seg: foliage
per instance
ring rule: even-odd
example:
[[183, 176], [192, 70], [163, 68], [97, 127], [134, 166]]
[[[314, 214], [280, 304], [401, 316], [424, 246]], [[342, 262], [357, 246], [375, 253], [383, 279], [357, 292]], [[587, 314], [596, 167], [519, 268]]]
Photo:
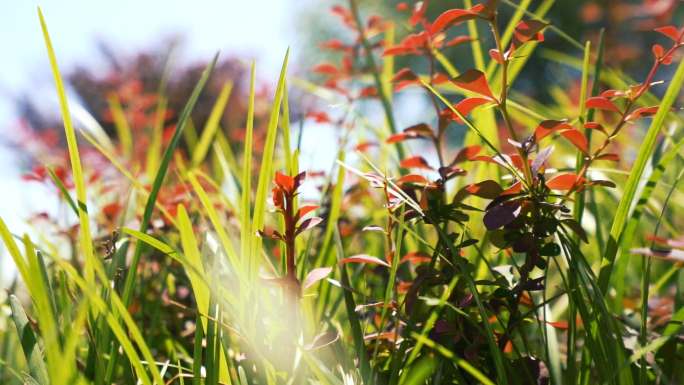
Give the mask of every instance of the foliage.
[[[363, 20], [356, 0], [350, 0], [349, 7], [332, 7], [352, 39], [321, 42], [319, 48], [338, 52], [341, 61], [318, 63], [310, 71], [324, 78], [321, 85], [287, 75], [289, 51], [270, 100], [257, 90], [255, 61], [248, 91], [234, 93], [231, 81], [223, 82], [199, 136], [191, 118], [217, 67], [216, 57], [199, 76], [183, 107], [171, 108], [164, 75], [152, 92], [124, 75], [119, 90], [100, 97], [110, 106], [95, 113], [100, 121], [112, 120], [112, 129], [74, 130], [63, 84], [42, 14], [41, 20], [62, 111], [68, 148], [41, 155], [55, 135], [32, 137], [38, 145], [25, 147], [42, 163], [25, 179], [53, 185], [66, 210], [57, 219], [43, 213], [32, 218], [38, 238], [13, 235], [0, 219], [0, 235], [20, 273], [7, 300], [14, 328], [0, 328], [0, 380], [8, 383], [383, 384], [681, 383], [681, 328], [684, 318], [681, 227], [681, 188], [681, 118], [672, 107], [684, 82], [684, 63], [669, 82], [661, 81], [662, 68], [673, 64], [684, 41], [684, 32], [670, 26], [655, 28], [669, 43], [653, 45], [650, 71], [641, 84], [612, 69], [601, 40], [598, 49], [575, 42], [542, 16], [549, 8], [526, 9], [530, 3], [489, 0], [429, 16], [429, 1], [397, 5], [412, 33], [394, 42], [394, 23], [374, 14]], [[573, 95], [551, 88], [552, 101], [532, 100], [513, 86], [534, 51], [552, 32], [583, 48], [583, 58], [565, 63], [579, 70]], [[334, 126], [342, 133], [334, 162], [324, 174], [300, 169], [300, 150], [311, 143], [304, 127], [292, 136], [288, 81], [339, 108], [306, 113], [306, 120]], [[403, 128], [393, 97], [412, 91], [425, 96], [430, 112], [415, 111], [420, 120]], [[224, 115], [234, 116], [235, 97], [244, 105], [244, 148], [237, 149], [219, 125]], [[414, 56], [427, 66], [394, 69], [395, 57]], [[450, 62], [445, 52], [470, 47], [474, 60]], [[506, 19], [498, 12], [504, 3], [520, 10]], [[489, 27], [492, 38], [479, 37], [477, 24]], [[637, 247], [644, 239], [672, 248]], [[448, 139], [460, 131], [463, 145], [452, 146]], [[93, 146], [77, 145], [77, 133]], [[633, 262], [635, 253], [644, 255], [639, 265]], [[652, 93], [667, 88], [661, 100]], [[372, 115], [381, 110], [382, 124]], [[256, 107], [269, 101], [271, 110]], [[669, 235], [657, 235], [662, 225]]]

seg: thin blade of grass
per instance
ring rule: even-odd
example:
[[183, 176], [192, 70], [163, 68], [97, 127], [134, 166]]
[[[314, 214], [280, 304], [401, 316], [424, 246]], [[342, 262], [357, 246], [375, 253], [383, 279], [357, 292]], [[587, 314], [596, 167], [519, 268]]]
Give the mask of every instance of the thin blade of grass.
[[86, 280], [92, 287], [95, 283], [94, 263], [100, 263], [94, 256], [92, 240], [90, 230], [90, 222], [87, 211], [86, 202], [85, 184], [75, 132], [71, 119], [67, 102], [65, 90], [45, 21], [39, 7], [38, 12], [43, 33], [59, 100], [72, 168], [74, 183], [76, 189], [79, 212], [79, 219], [81, 235], [80, 243], [85, 259], [85, 270]]
[[276, 91], [267, 132], [257, 187], [252, 224], [252, 229], [241, 229], [250, 233], [251, 240], [249, 256], [244, 255], [250, 259], [244, 264], [248, 267], [248, 282], [250, 282], [252, 287], [257, 287], [261, 256], [262, 238], [252, 234], [258, 230], [263, 230], [265, 219], [267, 198], [270, 182], [272, 175], [272, 162], [282, 99], [289, 56], [289, 47], [286, 53]]
[[233, 88], [233, 81], [226, 81], [212, 110], [206, 123], [199, 140], [192, 154], [192, 167], [194, 168], [199, 166], [204, 160], [218, 128], [219, 127], [220, 120], [224, 112], [232, 90]]

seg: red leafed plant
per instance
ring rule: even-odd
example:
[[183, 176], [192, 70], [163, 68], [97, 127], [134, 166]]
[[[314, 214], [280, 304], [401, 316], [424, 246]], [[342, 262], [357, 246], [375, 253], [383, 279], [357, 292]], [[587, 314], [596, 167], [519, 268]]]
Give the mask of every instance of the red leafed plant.
[[256, 236], [277, 239], [286, 244], [286, 269], [284, 277], [284, 285], [287, 289], [287, 296], [289, 302], [297, 301], [301, 294], [302, 287], [300, 282], [297, 277], [295, 245], [295, 238], [302, 233], [314, 227], [320, 223], [322, 219], [318, 217], [311, 217], [304, 219], [307, 214], [318, 208], [317, 206], [304, 206], [296, 210], [295, 199], [299, 193], [297, 191], [302, 185], [307, 177], [305, 171], [293, 177], [292, 177], [276, 171], [271, 199], [279, 214], [281, 214], [284, 221], [284, 233], [282, 234], [274, 230], [272, 234], [268, 234], [261, 230], [256, 230]]

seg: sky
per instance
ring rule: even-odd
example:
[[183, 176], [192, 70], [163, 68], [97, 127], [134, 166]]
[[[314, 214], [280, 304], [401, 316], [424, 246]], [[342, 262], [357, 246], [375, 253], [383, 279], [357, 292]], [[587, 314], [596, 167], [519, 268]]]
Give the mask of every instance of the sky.
[[[63, 73], [77, 64], [92, 68], [98, 65], [97, 43], [101, 40], [111, 44], [115, 50], [130, 53], [156, 46], [168, 35], [181, 33], [185, 38], [185, 44], [180, 63], [207, 62], [219, 50], [250, 59], [256, 56], [259, 62], [259, 69], [266, 77], [276, 78], [286, 51], [296, 37], [286, 19], [291, 15], [292, 0], [225, 0], [221, 1], [195, 0], [136, 0], [99, 1], [71, 0], [45, 0], [38, 4], [28, 1], [0, 1], [0, 48], [3, 56], [0, 62], [0, 138], [11, 138], [15, 119], [10, 98], [28, 91], [49, 106], [58, 107], [56, 95], [37, 11], [40, 6], [48, 27], [58, 63]], [[29, 229], [24, 222], [27, 210], [34, 212], [42, 206], [56, 206], [44, 189], [22, 182], [15, 154], [4, 145], [0, 145], [0, 216], [12, 232], [21, 234]], [[13, 263], [0, 241], [0, 283], [8, 281], [14, 273]], [[294, 49], [290, 57], [298, 55]]]

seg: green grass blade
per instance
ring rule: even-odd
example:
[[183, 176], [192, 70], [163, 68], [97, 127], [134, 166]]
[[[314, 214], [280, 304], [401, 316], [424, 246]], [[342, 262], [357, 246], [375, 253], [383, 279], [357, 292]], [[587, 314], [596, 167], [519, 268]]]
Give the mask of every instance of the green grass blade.
[[615, 261], [627, 222], [628, 217], [639, 183], [656, 142], [657, 137], [673, 103], [684, 83], [684, 60], [679, 66], [669, 86], [657, 112], [652, 122], [648, 132], [641, 145], [636, 160], [624, 189], [623, 194], [616, 212], [611, 229], [609, 239], [602, 260], [598, 283], [602, 293], [606, 293]]
[[248, 273], [248, 279], [252, 287], [257, 287], [261, 257], [261, 251], [262, 239], [252, 234], [258, 230], [263, 230], [265, 219], [267, 199], [272, 175], [272, 162], [277, 131], [278, 121], [285, 83], [285, 79], [289, 55], [289, 48], [288, 48], [281, 71], [271, 112], [269, 124], [266, 136], [258, 182], [255, 204], [252, 222], [252, 229], [244, 229], [241, 231], [249, 231], [251, 239], [249, 259], [246, 264]]
[[[352, 333], [356, 354], [359, 364], [358, 364], [364, 384], [371, 384], [371, 367], [366, 350], [363, 331], [358, 317], [355, 311], [356, 306], [353, 293], [348, 290], [343, 290], [345, 305]], [[342, 242], [337, 224], [334, 224], [334, 238], [337, 251], [338, 261], [345, 258]], [[338, 268], [341, 272], [341, 282], [344, 287], [351, 287], [348, 271], [347, 264], [344, 264]]]
[[62, 182], [57, 176], [54, 172], [50, 166], [44, 166], [49, 173], [51, 177], [60, 190], [64, 198], [77, 216], [79, 215], [78, 209], [76, 205], [70, 195], [68, 191]]
[[14, 295], [10, 295], [10, 305], [18, 334], [25, 357], [29, 367], [29, 371], [32, 377], [41, 385], [46, 385], [50, 384], [47, 368], [41, 354], [41, 350], [22, 306], [19, 301]]
[[251, 244], [253, 233], [251, 226], [251, 180], [253, 136], [255, 95], [255, 90], [256, 58], [252, 63], [250, 82], [250, 90], [247, 113], [247, 117], [243, 163], [243, 168], [241, 178], [242, 193], [241, 194], [241, 229], [240, 240], [242, 260], [251, 257]]
[[90, 229], [90, 222], [88, 216], [86, 204], [85, 183], [74, 129], [68, 107], [64, 85], [59, 70], [53, 48], [41, 10], [38, 7], [38, 12], [49, 57], [56, 88], [58, 95], [67, 141], [72, 168], [72, 172], [76, 189], [79, 212], [79, 219], [81, 234], [80, 245], [85, 258], [85, 269], [86, 281], [89, 285], [93, 286], [95, 282], [95, 269], [94, 264], [99, 262], [94, 255], [93, 246]]
[[220, 120], [224, 112], [233, 87], [232, 81], [227, 81], [224, 85], [214, 106], [210, 114], [204, 129], [198, 142], [192, 154], [192, 167], [194, 168], [199, 166], [204, 160], [215, 135], [219, 127]]
[[107, 99], [112, 115], [118, 139], [121, 144], [123, 154], [127, 158], [131, 157], [132, 153], [132, 140], [131, 129], [129, 125], [119, 99], [115, 92], [108, 95]]
[[[201, 77], [179, 119], [173, 136], [165, 152], [158, 170], [147, 201], [143, 215], [140, 231], [142, 233], [146, 233], [154, 209], [158, 194], [165, 177], [170, 162], [181, 135], [184, 126], [210, 74], [213, 69], [218, 57], [218, 53], [205, 70]], [[143, 243], [137, 242], [134, 251], [131, 264], [126, 277], [126, 282], [122, 299], [126, 307], [130, 304], [133, 294], [137, 273], [137, 267], [140, 261]]]

